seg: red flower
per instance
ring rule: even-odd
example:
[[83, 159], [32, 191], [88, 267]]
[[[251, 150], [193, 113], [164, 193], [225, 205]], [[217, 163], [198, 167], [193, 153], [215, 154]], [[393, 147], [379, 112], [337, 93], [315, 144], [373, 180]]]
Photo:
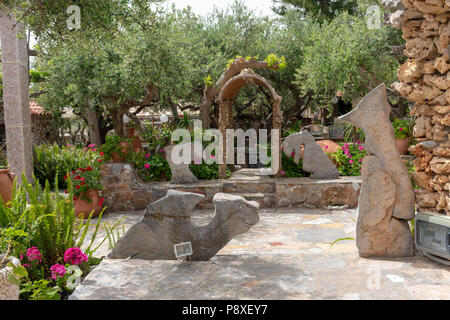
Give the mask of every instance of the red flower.
[[180, 115], [181, 118], [183, 118], [183, 115]]
[[67, 180], [67, 176], [66, 175], [63, 179], [63, 180]]
[[65, 192], [65, 194], [68, 194], [69, 193], [67, 189]]
[[76, 189], [80, 189], [80, 186], [78, 185], [75, 186]]
[[103, 156], [104, 154], [104, 152], [100, 152], [100, 156]]
[[83, 182], [82, 181], [81, 186], [84, 186], [85, 184], [85, 182]]
[[83, 176], [81, 179], [80, 177], [80, 181], [85, 181], [85, 178]]
[[75, 202], [77, 199], [77, 197], [75, 195], [73, 199]]
[[82, 178], [78, 175], [74, 178], [76, 180], [80, 180]]
[[86, 169], [86, 171], [92, 171], [92, 167], [88, 166]]
[[101, 162], [102, 162], [102, 159], [99, 159], [96, 161]]

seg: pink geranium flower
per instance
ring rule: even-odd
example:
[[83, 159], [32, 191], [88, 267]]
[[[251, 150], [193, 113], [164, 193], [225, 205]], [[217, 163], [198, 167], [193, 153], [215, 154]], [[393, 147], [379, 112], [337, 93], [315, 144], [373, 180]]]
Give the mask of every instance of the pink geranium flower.
[[151, 165], [150, 167], [150, 163], [149, 165], [148, 163], [144, 165], [145, 170], [146, 169], [150, 169]]
[[58, 264], [54, 264], [50, 269], [50, 270], [52, 273], [52, 278], [55, 280], [62, 277], [66, 274], [66, 268], [62, 265]]
[[35, 247], [32, 247], [27, 250], [27, 256], [29, 261], [39, 260], [40, 261], [36, 263], [39, 264], [39, 262], [42, 262], [42, 255], [39, 250]]
[[349, 163], [352, 164], [355, 162], [353, 160], [349, 160]]
[[64, 255], [64, 261], [74, 265], [78, 265], [84, 262], [88, 261], [88, 259], [87, 255], [82, 252], [80, 248], [76, 247], [77, 248], [71, 248], [67, 249]]

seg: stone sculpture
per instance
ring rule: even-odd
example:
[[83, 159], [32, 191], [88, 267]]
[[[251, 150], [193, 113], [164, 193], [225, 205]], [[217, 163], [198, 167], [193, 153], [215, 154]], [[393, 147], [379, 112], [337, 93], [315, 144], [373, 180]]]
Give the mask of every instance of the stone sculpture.
[[204, 199], [204, 195], [173, 190], [168, 190], [167, 196], [151, 204], [146, 208], [144, 218], [138, 223], [132, 226], [124, 236], [119, 239], [115, 248], [108, 257], [118, 259], [131, 258], [150, 260], [175, 260], [174, 244], [191, 241], [193, 251], [192, 260], [197, 261], [205, 261], [211, 258], [235, 236], [246, 232], [260, 220], [256, 210], [260, 207], [256, 202], [248, 201], [243, 197], [223, 193], [219, 193], [214, 196], [215, 216], [207, 226], [198, 227], [191, 224], [191, 218], [192, 210], [198, 202]]
[[[203, 150], [200, 142], [191, 142], [183, 144], [172, 145], [165, 147], [166, 155], [166, 159], [168, 163], [172, 173], [171, 184], [184, 184], [197, 183], [198, 181], [191, 171], [188, 164], [183, 163], [179, 164], [176, 164], [172, 157], [174, 156], [173, 148], [177, 147], [186, 150], [187, 148], [191, 150], [191, 162], [193, 163], [195, 156], [202, 160], [202, 153], [196, 154], [195, 153], [196, 150]], [[196, 147], [197, 144], [201, 145]]]
[[327, 179], [339, 177], [339, 172], [328, 156], [324, 153], [322, 149], [315, 141], [312, 135], [307, 131], [301, 131], [303, 132], [293, 134], [284, 139], [283, 144], [283, 151], [287, 156], [291, 156], [294, 151], [295, 153], [294, 158], [294, 162], [298, 164], [300, 159], [300, 150], [302, 145], [304, 145], [303, 162], [303, 171], [312, 172], [309, 178], [316, 179]]
[[407, 171], [396, 148], [394, 131], [389, 118], [391, 109], [386, 97], [386, 86], [382, 84], [364, 97], [354, 110], [347, 114], [338, 118], [337, 121], [341, 123], [350, 123], [364, 130], [366, 139], [365, 144], [367, 155], [363, 160], [362, 169], [362, 183], [358, 211], [356, 243], [361, 257], [380, 256], [392, 257], [409, 256], [413, 255], [412, 238], [408, 221], [414, 218], [415, 203], [413, 188]]

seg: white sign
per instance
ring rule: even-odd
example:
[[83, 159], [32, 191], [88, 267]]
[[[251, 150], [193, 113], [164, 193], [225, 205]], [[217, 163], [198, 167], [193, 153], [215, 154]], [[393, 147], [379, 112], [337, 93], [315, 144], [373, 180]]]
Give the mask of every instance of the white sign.
[[192, 255], [193, 253], [191, 242], [187, 242], [183, 243], [177, 244], [174, 245], [174, 249], [175, 255], [177, 259], [188, 256]]

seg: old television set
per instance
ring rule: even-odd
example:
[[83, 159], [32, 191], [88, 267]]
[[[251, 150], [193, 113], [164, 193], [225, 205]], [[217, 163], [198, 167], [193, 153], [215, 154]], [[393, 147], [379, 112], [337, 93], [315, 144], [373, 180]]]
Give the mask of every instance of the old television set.
[[415, 240], [416, 248], [423, 251], [425, 256], [433, 260], [446, 265], [450, 265], [450, 216], [446, 216], [432, 213], [417, 213], [415, 220]]

